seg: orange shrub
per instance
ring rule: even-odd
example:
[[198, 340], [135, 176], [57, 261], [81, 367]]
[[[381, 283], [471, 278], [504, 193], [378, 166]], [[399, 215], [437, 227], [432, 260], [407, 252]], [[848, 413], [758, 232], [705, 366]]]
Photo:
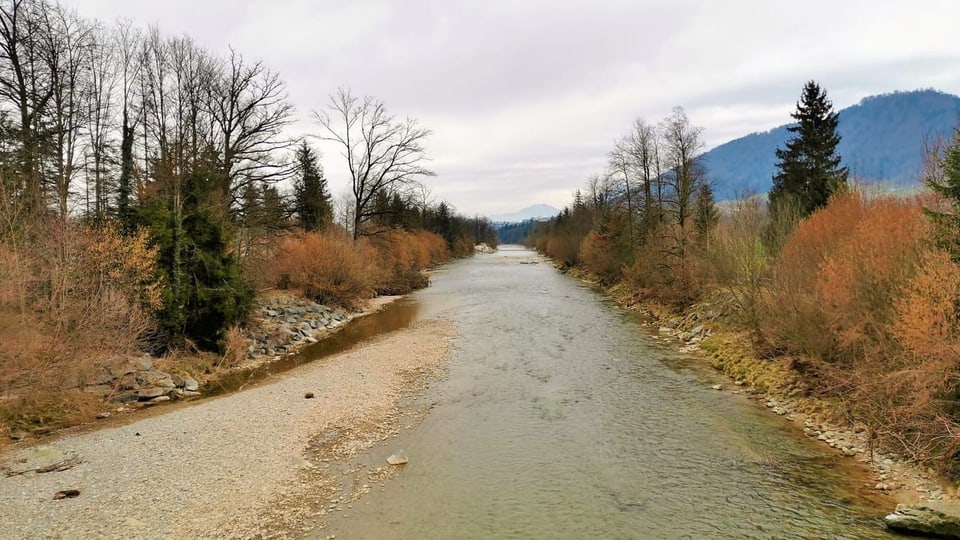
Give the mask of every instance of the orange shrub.
[[853, 192], [837, 197], [827, 206], [800, 223], [795, 232], [790, 236], [772, 267], [770, 288], [763, 307], [764, 333], [780, 348], [832, 360], [843, 357], [849, 360], [864, 355], [866, 348], [881, 349], [888, 345], [893, 303], [902, 285], [910, 279], [927, 245], [930, 230], [919, 200], [890, 198], [867, 199], [862, 193]]
[[832, 199], [829, 205], [804, 220], [788, 238], [779, 255], [772, 265], [769, 292], [761, 306], [763, 334], [773, 341], [777, 347], [814, 356], [833, 353], [833, 339], [825, 331], [826, 323], [817, 284], [821, 264], [843, 238], [851, 235], [862, 216], [863, 200], [860, 194], [852, 193]]
[[854, 229], [846, 236], [839, 237], [821, 263], [817, 283], [827, 330], [833, 337], [838, 353], [862, 357], [865, 346], [886, 351], [890, 346], [890, 332], [894, 311], [893, 307], [902, 287], [911, 279], [923, 253], [929, 249], [925, 239], [930, 238], [931, 228], [916, 200], [884, 198], [868, 201], [861, 200], [861, 218]]
[[362, 300], [373, 296], [376, 276], [373, 261], [377, 260], [377, 251], [364, 239], [356, 242], [343, 231], [330, 231], [321, 233], [301, 233], [288, 235], [280, 238], [276, 249], [275, 262], [269, 269], [271, 281], [280, 288], [292, 287], [303, 288], [304, 294], [321, 303], [352, 308], [358, 308]]
[[421, 271], [449, 259], [449, 252], [442, 237], [427, 231], [410, 232], [401, 230], [394, 230], [375, 237], [372, 241], [378, 252], [378, 269], [375, 287], [378, 294], [406, 294], [415, 289], [425, 287], [428, 283], [427, 277]]
[[679, 308], [687, 307], [701, 297], [703, 289], [704, 265], [690, 250], [682, 257], [679, 247], [682, 236], [676, 227], [663, 226], [650, 236], [647, 242], [636, 256], [633, 263], [623, 270], [623, 280], [636, 291], [637, 299], [651, 299]]
[[902, 284], [900, 297], [893, 302], [893, 321], [889, 324], [892, 342], [887, 349], [875, 352], [851, 367], [832, 366], [827, 371], [829, 381], [846, 394], [845, 402], [852, 416], [865, 422], [886, 445], [922, 464], [933, 466], [955, 477], [960, 473], [958, 458], [960, 447], [957, 401], [960, 388], [960, 344], [956, 306], [960, 303], [960, 271], [946, 252], [937, 250], [923, 253], [914, 277]]
[[585, 269], [597, 275], [603, 284], [607, 285], [613, 283], [619, 276], [620, 270], [615, 260], [613, 246], [613, 239], [609, 233], [599, 233], [591, 230], [581, 241], [578, 257]]

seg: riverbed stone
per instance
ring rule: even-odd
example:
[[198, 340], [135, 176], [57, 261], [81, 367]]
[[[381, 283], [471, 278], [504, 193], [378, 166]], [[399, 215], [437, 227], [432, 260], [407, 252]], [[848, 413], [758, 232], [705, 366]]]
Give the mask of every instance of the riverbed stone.
[[388, 457], [386, 460], [389, 464], [394, 466], [401, 465], [408, 463], [408, 459], [401, 451]]
[[918, 505], [897, 505], [896, 510], [884, 518], [887, 527], [893, 530], [913, 534], [919, 534], [944, 538], [960, 538], [960, 509], [953, 506], [931, 502]]
[[196, 392], [199, 388], [199, 383], [194, 378], [190, 377], [185, 377], [184, 382], [183, 389], [188, 392]]

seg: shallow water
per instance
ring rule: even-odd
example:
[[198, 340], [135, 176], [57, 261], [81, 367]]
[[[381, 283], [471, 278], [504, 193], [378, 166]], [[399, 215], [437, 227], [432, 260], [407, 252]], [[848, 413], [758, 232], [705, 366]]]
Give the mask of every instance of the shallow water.
[[371, 314], [354, 319], [336, 331], [317, 342], [301, 349], [298, 353], [283, 357], [279, 360], [248, 369], [239, 370], [214, 381], [204, 393], [203, 398], [213, 397], [236, 391], [304, 364], [314, 362], [347, 350], [356, 345], [380, 335], [408, 327], [416, 318], [419, 310], [418, 303], [405, 299], [400, 299]]
[[423, 318], [442, 316], [455, 322], [459, 333], [447, 378], [422, 397], [431, 408], [421, 425], [360, 460], [374, 466], [401, 447], [410, 459], [396, 478], [332, 517], [319, 538], [538, 538], [887, 538], [880, 519], [890, 503], [863, 490], [863, 471], [802, 437], [781, 418], [771, 416], [746, 399], [709, 389], [713, 375], [691, 360], [644, 335], [632, 314], [625, 313], [528, 251], [507, 247], [499, 252], [459, 262], [434, 276], [432, 287], [413, 295]]

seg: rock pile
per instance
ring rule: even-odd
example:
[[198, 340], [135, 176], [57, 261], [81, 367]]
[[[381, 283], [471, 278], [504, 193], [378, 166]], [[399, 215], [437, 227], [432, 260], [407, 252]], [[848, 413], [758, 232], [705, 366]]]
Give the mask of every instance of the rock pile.
[[248, 358], [255, 359], [285, 355], [316, 341], [321, 333], [339, 328], [350, 319], [349, 315], [342, 310], [331, 308], [303, 298], [277, 296], [263, 300], [246, 332], [249, 341]]
[[192, 378], [167, 373], [154, 369], [153, 360], [148, 354], [133, 358], [119, 357], [110, 359], [100, 365], [92, 376], [83, 381], [82, 387], [84, 391], [97, 395], [114, 403], [139, 402], [158, 402], [172, 399], [199, 395], [199, 382]]

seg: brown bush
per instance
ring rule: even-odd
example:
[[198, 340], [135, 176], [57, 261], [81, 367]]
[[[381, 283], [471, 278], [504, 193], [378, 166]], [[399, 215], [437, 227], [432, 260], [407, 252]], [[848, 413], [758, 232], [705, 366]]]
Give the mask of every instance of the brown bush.
[[855, 358], [863, 357], [868, 346], [880, 351], [888, 350], [892, 347], [890, 331], [894, 315], [894, 304], [901, 292], [901, 288], [911, 280], [924, 252], [928, 250], [931, 227], [916, 200], [883, 198], [869, 201], [861, 200], [861, 217], [855, 228], [846, 236], [839, 238], [821, 263], [817, 283], [827, 330], [833, 338], [837, 354]]
[[722, 218], [711, 234], [704, 257], [707, 277], [713, 284], [729, 292], [740, 319], [754, 334], [755, 341], [763, 340], [760, 334], [760, 306], [767, 282], [767, 277], [770, 254], [763, 235], [768, 228], [768, 217], [763, 210], [757, 197], [737, 201], [731, 214]]
[[375, 288], [378, 294], [405, 294], [428, 285], [429, 281], [422, 271], [434, 265], [449, 259], [450, 255], [443, 238], [433, 233], [425, 231], [411, 232], [400, 230], [393, 230], [371, 239], [378, 253], [378, 270]]
[[281, 288], [292, 287], [301, 288], [307, 296], [323, 304], [340, 306], [352, 309], [360, 307], [362, 300], [373, 297], [376, 275], [375, 263], [378, 253], [364, 238], [356, 242], [347, 234], [342, 231], [329, 231], [320, 233], [304, 233], [290, 234], [280, 238], [276, 248], [273, 265], [269, 268], [270, 282]]
[[832, 336], [826, 331], [827, 323], [819, 284], [821, 267], [826, 259], [835, 253], [837, 245], [853, 235], [863, 215], [865, 202], [858, 192], [833, 198], [829, 205], [802, 221], [786, 239], [779, 254], [771, 266], [769, 290], [762, 307], [763, 330], [765, 335], [785, 350], [812, 356], [831, 355], [834, 351]]
[[705, 271], [703, 261], [687, 246], [687, 250], [681, 250], [680, 242], [685, 238], [676, 227], [664, 226], [651, 236], [635, 258], [633, 264], [623, 270], [623, 280], [636, 291], [638, 299], [650, 299], [678, 308], [685, 308], [701, 298], [703, 291]]
[[598, 276], [605, 286], [613, 283], [620, 277], [620, 269], [614, 256], [613, 239], [609, 233], [599, 233], [595, 231], [591, 231], [581, 240], [578, 258], [584, 268]]
[[29, 244], [12, 242], [0, 243], [0, 319], [0, 394], [4, 387], [37, 388], [56, 388], [75, 381], [105, 356], [134, 352], [143, 346], [154, 323], [151, 313], [159, 304], [159, 288], [154, 276], [156, 253], [149, 245], [146, 232], [124, 237], [112, 226], [94, 228], [63, 221], [33, 223], [28, 234]]

